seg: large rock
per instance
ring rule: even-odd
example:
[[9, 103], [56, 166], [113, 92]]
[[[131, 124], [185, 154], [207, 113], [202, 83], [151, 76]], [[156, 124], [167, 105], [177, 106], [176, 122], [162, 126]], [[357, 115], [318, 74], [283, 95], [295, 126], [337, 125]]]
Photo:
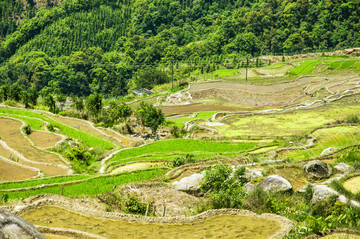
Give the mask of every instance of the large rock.
[[0, 238], [9, 239], [16, 239], [20, 238], [25, 239], [45, 239], [45, 237], [30, 223], [22, 218], [2, 209], [0, 209]]
[[314, 204], [321, 202], [323, 202], [329, 200], [330, 198], [331, 197], [335, 195], [337, 196], [339, 194], [334, 190], [325, 185], [315, 185], [313, 188], [313, 196], [311, 202]]
[[340, 164], [337, 164], [334, 168], [339, 171], [343, 173], [348, 173], [352, 171], [353, 169], [353, 167], [347, 164], [343, 163], [338, 163]]
[[204, 175], [200, 173], [196, 173], [186, 177], [182, 178], [180, 181], [176, 181], [172, 184], [176, 190], [181, 191], [183, 191], [191, 194], [196, 195], [200, 193], [201, 182], [204, 176]]
[[327, 164], [326, 163], [319, 160], [314, 160], [304, 165], [303, 170], [307, 173], [310, 178], [317, 180], [330, 177], [332, 172], [331, 167]]
[[267, 178], [256, 184], [253, 184], [249, 183], [244, 186], [246, 187], [248, 192], [253, 190], [257, 188], [261, 188], [268, 192], [279, 192], [292, 190], [292, 186], [290, 183], [290, 182], [280, 175], [271, 175], [267, 177]]

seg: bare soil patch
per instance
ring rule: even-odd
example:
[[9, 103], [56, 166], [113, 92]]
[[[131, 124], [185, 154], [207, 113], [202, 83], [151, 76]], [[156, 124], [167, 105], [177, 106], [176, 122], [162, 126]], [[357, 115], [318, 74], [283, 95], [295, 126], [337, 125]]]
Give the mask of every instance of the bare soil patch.
[[14, 163], [11, 163], [7, 161], [0, 158], [0, 166], [1, 164], [0, 171], [0, 181], [11, 181], [22, 180], [37, 176], [38, 173], [34, 170], [32, 170], [28, 168], [21, 167], [21, 166]]
[[137, 193], [142, 201], [146, 202], [154, 200], [154, 204], [156, 207], [156, 216], [162, 216], [164, 206], [166, 206], [166, 216], [185, 216], [190, 214], [192, 209], [196, 207], [196, 205], [202, 201], [203, 199], [188, 194], [184, 192], [177, 191], [170, 186], [164, 183], [153, 184], [149, 183], [141, 183], [135, 184], [129, 184], [116, 189], [116, 191], [131, 192]]
[[53, 134], [48, 132], [37, 131], [33, 131], [28, 137], [32, 140], [35, 145], [40, 148], [48, 148], [52, 147], [58, 142], [63, 139], [62, 138], [62, 137], [58, 135]]
[[324, 75], [306, 76], [300, 77], [296, 80], [285, 82], [269, 84], [250, 84], [227, 81], [210, 81], [195, 83], [191, 85], [190, 89], [183, 91], [183, 94], [189, 94], [193, 103], [189, 105], [177, 105], [170, 102], [165, 103], [172, 106], [160, 106], [165, 113], [184, 113], [206, 111], [229, 111], [256, 110], [271, 107], [281, 107], [299, 104], [308, 100], [322, 99], [336, 93], [343, 93], [349, 90], [356, 90], [356, 84], [359, 80], [359, 76], [354, 74], [344, 74], [342, 75]]

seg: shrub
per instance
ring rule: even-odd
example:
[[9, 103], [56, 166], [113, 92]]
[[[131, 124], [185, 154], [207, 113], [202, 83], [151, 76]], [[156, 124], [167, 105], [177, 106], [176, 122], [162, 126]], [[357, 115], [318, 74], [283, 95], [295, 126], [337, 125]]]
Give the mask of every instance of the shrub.
[[13, 100], [7, 100], [3, 103], [6, 105], [12, 107], [17, 107], [17, 102]]
[[127, 213], [145, 215], [148, 203], [149, 205], [149, 210], [148, 215], [154, 215], [153, 206], [154, 206], [154, 202], [155, 201], [151, 200], [148, 202], [142, 202], [138, 194], [134, 192], [118, 193], [109, 192], [101, 195], [98, 195], [97, 198], [106, 205], [108, 211], [121, 211]]
[[27, 125], [23, 127], [23, 130], [26, 135], [30, 135], [32, 132], [32, 128], [28, 125]]
[[358, 149], [359, 148], [352, 148], [352, 149], [348, 151], [346, 155], [341, 155], [337, 161], [340, 162], [342, 162], [350, 164], [358, 164], [360, 161], [360, 153]]
[[351, 124], [359, 124], [360, 122], [360, 120], [358, 116], [356, 115], [350, 115], [352, 116], [348, 116], [346, 119], [346, 123]]
[[265, 211], [266, 207], [266, 203], [268, 199], [268, 194], [263, 188], [259, 187], [249, 192], [245, 198], [244, 207], [249, 210], [257, 212], [261, 212]]
[[194, 155], [190, 154], [188, 154], [184, 157], [180, 157], [176, 158], [172, 161], [172, 165], [173, 167], [177, 167], [185, 164], [188, 164], [198, 162], [194, 159]]
[[[245, 182], [241, 181], [235, 179], [232, 168], [226, 165], [218, 165], [206, 170], [202, 185], [201, 186], [201, 190], [207, 193], [206, 196], [208, 199], [209, 207], [217, 209], [218, 208], [240, 208], [244, 205], [243, 199], [245, 195], [245, 189], [242, 187]], [[242, 168], [237, 174], [237, 175], [241, 174]]]
[[304, 199], [307, 204], [309, 204], [311, 202], [313, 195], [313, 186], [311, 185], [307, 185], [306, 189], [305, 187]]
[[55, 132], [54, 126], [52, 124], [48, 124], [47, 127], [48, 130], [52, 132]]

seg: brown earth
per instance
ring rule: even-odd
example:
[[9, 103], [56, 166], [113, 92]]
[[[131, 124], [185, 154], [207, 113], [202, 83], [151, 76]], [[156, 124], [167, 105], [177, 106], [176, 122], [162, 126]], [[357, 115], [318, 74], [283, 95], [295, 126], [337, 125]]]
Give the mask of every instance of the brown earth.
[[34, 170], [28, 169], [30, 168], [21, 167], [21, 166], [14, 163], [11, 163], [7, 161], [0, 158], [0, 182], [3, 181], [11, 181], [22, 180], [37, 176], [38, 173]]
[[116, 191], [129, 192], [134, 192], [138, 194], [140, 198], [143, 202], [148, 202], [154, 199], [154, 204], [156, 207], [156, 216], [162, 216], [164, 205], [166, 206], [166, 216], [183, 216], [191, 214], [192, 209], [196, 208], [196, 205], [202, 201], [202, 198], [198, 198], [194, 196], [188, 194], [184, 192], [177, 191], [164, 183], [153, 184], [149, 183], [132, 183], [118, 188]]
[[38, 147], [41, 148], [48, 148], [52, 147], [58, 142], [63, 139], [62, 138], [62, 137], [58, 135], [53, 134], [49, 132], [35, 131], [34, 131], [29, 135], [28, 136], [33, 143]]

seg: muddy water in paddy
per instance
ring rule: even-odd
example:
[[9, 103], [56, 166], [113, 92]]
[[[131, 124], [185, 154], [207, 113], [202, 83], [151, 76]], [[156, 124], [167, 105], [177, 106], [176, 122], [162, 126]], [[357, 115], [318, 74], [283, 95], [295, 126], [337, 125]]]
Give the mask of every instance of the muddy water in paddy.
[[63, 228], [69, 228], [86, 232], [110, 238], [203, 238], [255, 238], [257, 239], [269, 237], [281, 229], [280, 223], [271, 220], [258, 218], [249, 216], [233, 215], [222, 215], [211, 217], [205, 220], [193, 223], [183, 224], [147, 224], [127, 222], [86, 216], [77, 214], [61, 208], [50, 206], [45, 206], [33, 210], [21, 215], [23, 218], [36, 225]]
[[290, 168], [281, 168], [275, 169], [269, 174], [277, 174], [282, 176], [288, 180], [291, 184], [294, 189], [297, 190], [310, 183], [307, 179], [302, 169], [289, 167]]

